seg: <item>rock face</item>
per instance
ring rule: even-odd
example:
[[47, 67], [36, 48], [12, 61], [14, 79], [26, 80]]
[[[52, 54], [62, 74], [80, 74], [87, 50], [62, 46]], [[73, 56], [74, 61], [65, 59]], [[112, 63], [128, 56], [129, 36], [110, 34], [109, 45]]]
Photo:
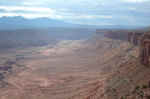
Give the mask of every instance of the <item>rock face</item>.
[[125, 40], [125, 41], [128, 40], [129, 42], [135, 46], [138, 46], [139, 48], [139, 60], [141, 64], [145, 65], [149, 65], [150, 63], [150, 33], [148, 30], [147, 32], [141, 31], [129, 31], [131, 32], [123, 30], [122, 31], [116, 30], [118, 31], [105, 31], [104, 36], [112, 39]]
[[133, 44], [135, 45], [139, 45], [140, 44], [139, 40], [140, 42], [140, 37], [141, 37], [143, 33], [130, 32], [129, 34], [128, 32], [128, 41]]
[[150, 57], [150, 35], [147, 31], [147, 33], [141, 33], [132, 32], [128, 33], [128, 41], [134, 45], [138, 45], [139, 47], [139, 56], [140, 62], [144, 65], [149, 65], [150, 63], [150, 59], [149, 61]]
[[146, 33], [142, 35], [140, 41], [140, 52], [139, 56], [141, 63], [145, 65], [149, 65], [150, 59], [149, 61], [150, 55], [150, 34]]

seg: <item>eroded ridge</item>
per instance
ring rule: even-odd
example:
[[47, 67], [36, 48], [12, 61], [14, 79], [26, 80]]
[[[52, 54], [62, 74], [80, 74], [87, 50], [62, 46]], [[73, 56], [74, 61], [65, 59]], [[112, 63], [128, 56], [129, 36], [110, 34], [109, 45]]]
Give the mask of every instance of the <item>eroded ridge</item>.
[[137, 45], [139, 48], [139, 59], [141, 63], [141, 64], [145, 65], [149, 65], [150, 61], [149, 59], [150, 55], [150, 36], [149, 32], [143, 33], [130, 32], [129, 34], [128, 32], [128, 41], [134, 45]]

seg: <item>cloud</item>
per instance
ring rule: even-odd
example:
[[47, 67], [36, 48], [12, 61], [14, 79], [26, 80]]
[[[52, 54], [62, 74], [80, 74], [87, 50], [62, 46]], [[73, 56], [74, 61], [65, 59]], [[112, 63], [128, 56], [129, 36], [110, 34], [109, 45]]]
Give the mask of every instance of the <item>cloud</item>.
[[75, 20], [80, 19], [95, 19], [99, 18], [104, 19], [108, 19], [112, 18], [112, 16], [106, 15], [98, 15], [82, 14], [71, 13], [66, 9], [57, 9], [57, 10], [49, 8], [40, 7], [36, 7], [20, 6], [0, 6], [0, 10], [2, 10], [5, 12], [1, 13], [0, 12], [0, 16], [22, 16], [26, 18], [34, 18], [45, 17], [49, 18], [64, 19], [62, 18], [67, 19], [77, 19]]
[[0, 6], [0, 9], [7, 11], [26, 11], [39, 12], [44, 12], [53, 13], [56, 11], [50, 8], [38, 7], [32, 7], [18, 6]]
[[105, 15], [80, 15], [76, 17], [73, 18], [78, 19], [85, 19], [83, 18], [88, 19], [99, 19], [97, 18], [102, 19], [111, 19], [112, 17], [113, 16]]
[[81, 15], [74, 17], [73, 15], [71, 16], [66, 16], [54, 14], [50, 14], [44, 13], [46, 14], [42, 13], [33, 13], [35, 14], [31, 13], [22, 13], [8, 12], [2, 12], [4, 13], [0, 13], [0, 17], [8, 16], [9, 17], [17, 16], [21, 16], [25, 18], [31, 19], [36, 18], [44, 18], [45, 16], [45, 18], [60, 19], [64, 19], [68, 20], [66, 19], [73, 20], [83, 20], [98, 19], [111, 19], [112, 17], [113, 16], [108, 16], [94, 15]]
[[5, 17], [3, 16], [12, 17], [17, 16], [21, 16], [25, 18], [32, 19], [37, 18], [41, 18], [46, 17], [44, 18], [48, 17], [46, 18], [58, 19], [62, 19], [63, 17], [58, 15], [44, 14], [34, 13], [36, 14], [30, 13], [17, 13], [9, 12], [7, 13], [0, 13], [0, 17]]
[[0, 13], [1, 18], [3, 16], [10, 16], [8, 17], [13, 16], [21, 16], [25, 18], [31, 18], [29, 19], [35, 18], [39, 18], [44, 17], [56, 19], [62, 19], [62, 16], [56, 14], [56, 11], [54, 9], [41, 7], [35, 7], [21, 6], [0, 6], [0, 10], [3, 10], [3, 13]]
[[123, 0], [124, 2], [133, 3], [141, 3], [149, 1], [150, 0]]
[[110, 15], [94, 15], [90, 14], [92, 15], [88, 14], [76, 14], [72, 13], [67, 15], [67, 12], [66, 15], [61, 15], [64, 16], [64, 19], [69, 19], [80, 20], [84, 20], [97, 19], [112, 19], [112, 16]]
[[44, 4], [45, 3], [40, 2], [36, 1], [38, 2], [23, 2], [22, 5], [29, 6], [36, 6]]
[[[26, 18], [34, 18], [45, 17], [50, 18], [61, 19], [65, 21], [74, 22], [72, 23], [95, 24], [117, 24], [117, 25], [121, 24], [126, 25], [131, 23], [136, 25], [142, 23], [142, 24], [150, 22], [149, 16], [150, 18], [150, 0], [37, 0], [1, 0], [0, 3], [0, 12], [1, 10], [0, 16], [22, 16]], [[127, 16], [129, 17], [124, 17]]]

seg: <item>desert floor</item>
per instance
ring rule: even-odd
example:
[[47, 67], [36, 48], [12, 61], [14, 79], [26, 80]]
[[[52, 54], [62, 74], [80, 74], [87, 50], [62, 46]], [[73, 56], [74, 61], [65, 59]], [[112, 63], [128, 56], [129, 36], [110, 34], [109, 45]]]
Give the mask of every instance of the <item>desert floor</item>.
[[67, 40], [61, 41], [54, 46], [50, 46], [50, 45], [42, 47], [37, 47], [22, 49], [13, 49], [15, 50], [1, 52], [0, 60], [2, 66], [6, 65], [6, 66], [10, 65], [11, 68], [2, 70], [0, 72], [1, 73], [0, 78], [1, 78], [0, 83], [0, 99], [103, 99], [103, 98], [107, 99], [107, 95], [106, 93], [108, 84], [107, 81], [112, 72], [116, 70], [115, 67], [119, 66], [123, 62], [129, 60], [128, 56], [123, 52], [129, 49], [128, 43], [116, 40], [106, 39], [107, 38], [95, 39], [93, 40]]

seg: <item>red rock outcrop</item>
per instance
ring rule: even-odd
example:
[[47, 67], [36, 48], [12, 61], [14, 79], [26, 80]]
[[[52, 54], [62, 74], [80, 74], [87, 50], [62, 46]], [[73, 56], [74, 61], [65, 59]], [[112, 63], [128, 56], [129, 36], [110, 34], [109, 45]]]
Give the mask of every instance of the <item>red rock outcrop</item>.
[[140, 62], [144, 65], [149, 65], [150, 63], [150, 34], [148, 33], [141, 33], [132, 32], [128, 33], [128, 41], [134, 45], [138, 45], [139, 47], [139, 56]]
[[133, 44], [135, 45], [139, 45], [141, 43], [139, 42], [141, 37], [143, 33], [130, 32], [129, 34], [128, 32], [128, 41]]
[[140, 43], [139, 49], [140, 48], [139, 54], [140, 62], [145, 65], [149, 65], [150, 61], [150, 34], [146, 33], [145, 33], [141, 36]]

